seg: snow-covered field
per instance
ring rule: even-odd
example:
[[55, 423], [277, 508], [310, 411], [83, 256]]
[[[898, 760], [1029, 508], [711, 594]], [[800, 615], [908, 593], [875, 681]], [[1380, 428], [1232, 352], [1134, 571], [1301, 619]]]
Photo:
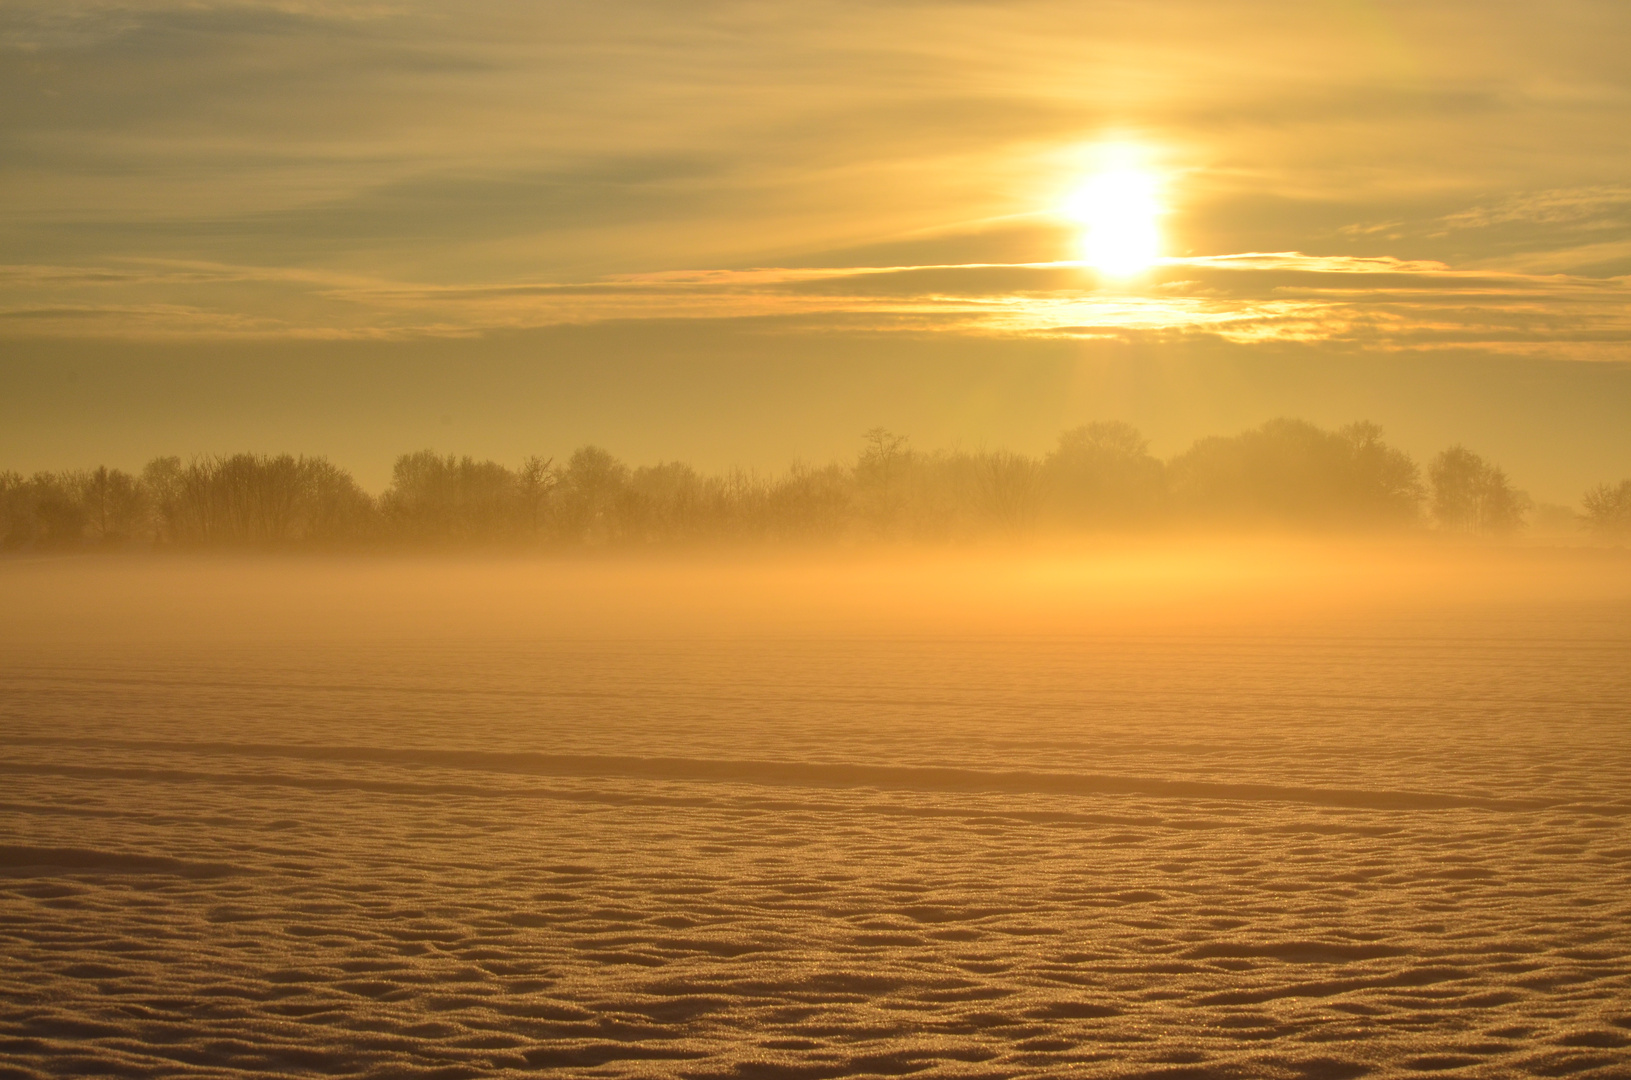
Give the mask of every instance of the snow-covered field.
[[1211, 558], [1114, 556], [728, 564], [35, 560], [0, 565], [0, 1075], [638, 1076], [800, 1078], [862, 1075], [1164, 1077], [1631, 1076], [1631, 562], [1623, 554], [1367, 554], [1252, 550]]

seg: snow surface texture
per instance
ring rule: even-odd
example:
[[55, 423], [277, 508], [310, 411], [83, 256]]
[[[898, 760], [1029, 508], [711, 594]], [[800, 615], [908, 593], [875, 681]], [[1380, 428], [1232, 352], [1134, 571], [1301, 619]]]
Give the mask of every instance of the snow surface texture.
[[1334, 618], [1275, 629], [1227, 627], [1043, 635], [903, 634], [548, 636], [498, 643], [269, 640], [116, 645], [15, 639], [0, 662], [0, 1075], [640, 1076], [794, 1078], [862, 1075], [1162, 1077], [1631, 1076], [1631, 631], [1625, 606], [1580, 604], [1380, 624]]

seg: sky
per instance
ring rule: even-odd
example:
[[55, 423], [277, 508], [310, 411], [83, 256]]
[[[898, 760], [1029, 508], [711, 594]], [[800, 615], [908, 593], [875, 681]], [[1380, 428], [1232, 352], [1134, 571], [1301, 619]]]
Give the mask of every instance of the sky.
[[[906, 431], [918, 445], [1046, 445], [1064, 426], [1102, 418], [1138, 422], [1161, 453], [1286, 412], [1329, 424], [1371, 418], [1418, 456], [1459, 440], [1495, 456], [1541, 497], [1569, 501], [1584, 484], [1631, 473], [1631, 6], [1619, 0], [1416, 2], [1005, 2], [597, 3], [7, 0], [0, 26], [0, 467], [61, 467], [156, 453], [248, 449], [327, 453], [376, 482], [394, 453], [420, 446], [506, 456], [594, 440], [632, 457], [764, 464], [847, 452], [874, 423]], [[1095, 178], [1126, 173], [1147, 183], [1159, 251], [1134, 274], [1107, 274], [1093, 262]]]

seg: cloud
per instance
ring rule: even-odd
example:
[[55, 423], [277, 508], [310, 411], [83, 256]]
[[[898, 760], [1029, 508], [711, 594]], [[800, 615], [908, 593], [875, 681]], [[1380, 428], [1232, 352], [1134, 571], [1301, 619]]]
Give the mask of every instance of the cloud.
[[[726, 319], [781, 320], [804, 331], [944, 333], [1143, 341], [1211, 337], [1234, 343], [1298, 342], [1387, 351], [1458, 348], [1574, 359], [1631, 358], [1631, 278], [1608, 279], [1452, 269], [1436, 262], [1250, 252], [1231, 256], [1167, 260], [1138, 288], [1106, 286], [1078, 263], [1053, 263], [666, 271], [571, 282], [516, 282], [444, 285], [405, 283], [357, 275], [208, 264], [147, 263], [91, 268], [24, 266], [0, 268], [0, 289], [34, 299], [0, 307], [0, 335], [191, 337], [393, 338], [473, 336], [496, 331], [619, 320]], [[262, 311], [244, 310], [245, 297], [272, 298]]]
[[1459, 262], [1473, 268], [1503, 268], [1527, 273], [1570, 272], [1602, 277], [1621, 276], [1631, 271], [1631, 188], [1620, 183], [1587, 187], [1508, 192], [1501, 198], [1438, 214], [1389, 221], [1353, 223], [1338, 230], [1339, 235], [1353, 241], [1417, 247], [1428, 245], [1465, 252]]

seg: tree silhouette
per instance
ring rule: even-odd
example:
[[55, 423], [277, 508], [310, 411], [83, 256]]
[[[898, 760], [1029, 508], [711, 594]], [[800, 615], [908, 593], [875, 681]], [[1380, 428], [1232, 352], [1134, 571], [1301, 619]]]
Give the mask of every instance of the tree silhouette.
[[1347, 494], [1355, 513], [1360, 519], [1393, 524], [1413, 523], [1417, 520], [1425, 493], [1419, 468], [1408, 454], [1386, 445], [1382, 440], [1383, 429], [1374, 423], [1357, 422], [1341, 429], [1338, 434], [1346, 442], [1349, 453], [1348, 466], [1343, 470], [1347, 483]]
[[529, 537], [536, 538], [541, 534], [549, 507], [550, 497], [559, 483], [559, 474], [553, 465], [553, 459], [544, 459], [535, 455], [525, 458], [517, 475], [519, 494], [523, 511], [525, 530]]
[[392, 485], [381, 498], [381, 511], [397, 532], [408, 538], [439, 543], [484, 543], [514, 536], [520, 526], [522, 511], [520, 484], [514, 473], [495, 462], [451, 455], [444, 457], [427, 450], [400, 456], [393, 466]]
[[801, 462], [795, 462], [781, 481], [770, 486], [765, 496], [765, 517], [768, 534], [780, 540], [832, 540], [842, 535], [852, 517], [854, 506], [851, 475], [838, 464], [815, 468]]
[[1504, 471], [1459, 444], [1442, 451], [1434, 460], [1429, 471], [1433, 489], [1432, 504], [1434, 517], [1443, 528], [1454, 531], [1494, 534], [1510, 533], [1522, 526], [1529, 498], [1513, 488]]
[[1045, 463], [1046, 480], [1055, 509], [1066, 522], [1095, 525], [1118, 524], [1149, 519], [1159, 510], [1165, 494], [1166, 475], [1162, 463], [1149, 454], [1147, 441], [1136, 429], [1124, 422], [1095, 422], [1063, 433]]
[[321, 458], [303, 458], [302, 463], [301, 535], [303, 539], [333, 545], [370, 538], [376, 534], [378, 512], [374, 501], [346, 471]]
[[[843, 543], [881, 536], [939, 543], [1031, 529], [1043, 518], [1071, 528], [1145, 527], [1156, 522], [1269, 524], [1300, 529], [1410, 527], [1419, 524], [1426, 491], [1414, 460], [1384, 442], [1381, 427], [1361, 421], [1332, 432], [1300, 420], [1277, 419], [1236, 435], [1205, 437], [1165, 463], [1152, 456], [1143, 435], [1123, 422], [1096, 422], [1064, 432], [1051, 452], [1041, 457], [1006, 450], [915, 452], [906, 438], [879, 427], [867, 431], [852, 463], [798, 464], [770, 478], [741, 469], [708, 475], [679, 460], [632, 468], [599, 446], [580, 446], [563, 464], [534, 455], [513, 470], [497, 462], [425, 450], [397, 457], [388, 489], [375, 500], [343, 469], [320, 457], [250, 454], [152, 459], [137, 477], [108, 467], [60, 473], [0, 471], [0, 544], [7, 548], [67, 549], [132, 544], [290, 546], [385, 544], [468, 546], [528, 544], [643, 545], [754, 541]], [[1430, 472], [1432, 517], [1446, 531], [1504, 533], [1519, 527], [1528, 503], [1501, 469], [1457, 445], [1435, 457]], [[1631, 480], [1585, 493], [1586, 521], [1603, 535], [1631, 534]]]
[[626, 483], [626, 492], [610, 503], [614, 510], [621, 511], [621, 519], [612, 532], [640, 542], [683, 542], [710, 535], [718, 537], [728, 529], [729, 509], [724, 479], [705, 478], [689, 465], [679, 462], [661, 462], [634, 470]]
[[18, 472], [0, 469], [0, 547], [11, 548], [24, 546], [32, 540], [35, 522], [31, 487]]
[[146, 494], [137, 478], [119, 470], [102, 466], [92, 471], [76, 475], [79, 499], [85, 511], [89, 530], [93, 537], [104, 544], [122, 543], [134, 537], [143, 526], [146, 510]]
[[82, 541], [89, 516], [70, 484], [51, 474], [42, 472], [35, 475], [31, 481], [34, 492], [34, 513], [37, 525], [32, 539], [37, 546], [49, 548], [63, 548], [72, 546]]
[[896, 435], [881, 427], [874, 427], [863, 434], [863, 447], [855, 468], [854, 474], [864, 515], [874, 531], [881, 535], [888, 535], [896, 528], [905, 506], [905, 472], [913, 454], [908, 447], [909, 437]]
[[620, 539], [624, 532], [619, 511], [625, 498], [629, 475], [628, 467], [604, 449], [589, 444], [574, 452], [561, 476], [559, 521], [563, 537], [571, 541], [604, 544]]
[[1618, 485], [1600, 484], [1589, 490], [1584, 497], [1586, 524], [1592, 531], [1606, 537], [1631, 537], [1631, 479], [1621, 481]]
[[1332, 433], [1301, 420], [1277, 419], [1234, 437], [1204, 437], [1168, 464], [1170, 490], [1177, 510], [1202, 519], [1258, 520], [1287, 525], [1366, 527], [1402, 525], [1417, 519], [1422, 492], [1417, 468], [1408, 456], [1381, 443], [1381, 428], [1362, 422]]
[[129, 511], [129, 536], [145, 533], [158, 542], [182, 545], [283, 545], [309, 542], [333, 544], [357, 540], [374, 533], [375, 504], [348, 473], [324, 459], [279, 455], [240, 454], [196, 458], [185, 464], [175, 456], [150, 460], [130, 497], [120, 474], [110, 473], [106, 484], [93, 480], [86, 489], [111, 501], [115, 509]]
[[978, 474], [982, 499], [987, 513], [1004, 530], [1012, 532], [1025, 531], [1035, 524], [1040, 507], [1045, 472], [1041, 461], [1005, 450], [981, 455], [978, 459]]

